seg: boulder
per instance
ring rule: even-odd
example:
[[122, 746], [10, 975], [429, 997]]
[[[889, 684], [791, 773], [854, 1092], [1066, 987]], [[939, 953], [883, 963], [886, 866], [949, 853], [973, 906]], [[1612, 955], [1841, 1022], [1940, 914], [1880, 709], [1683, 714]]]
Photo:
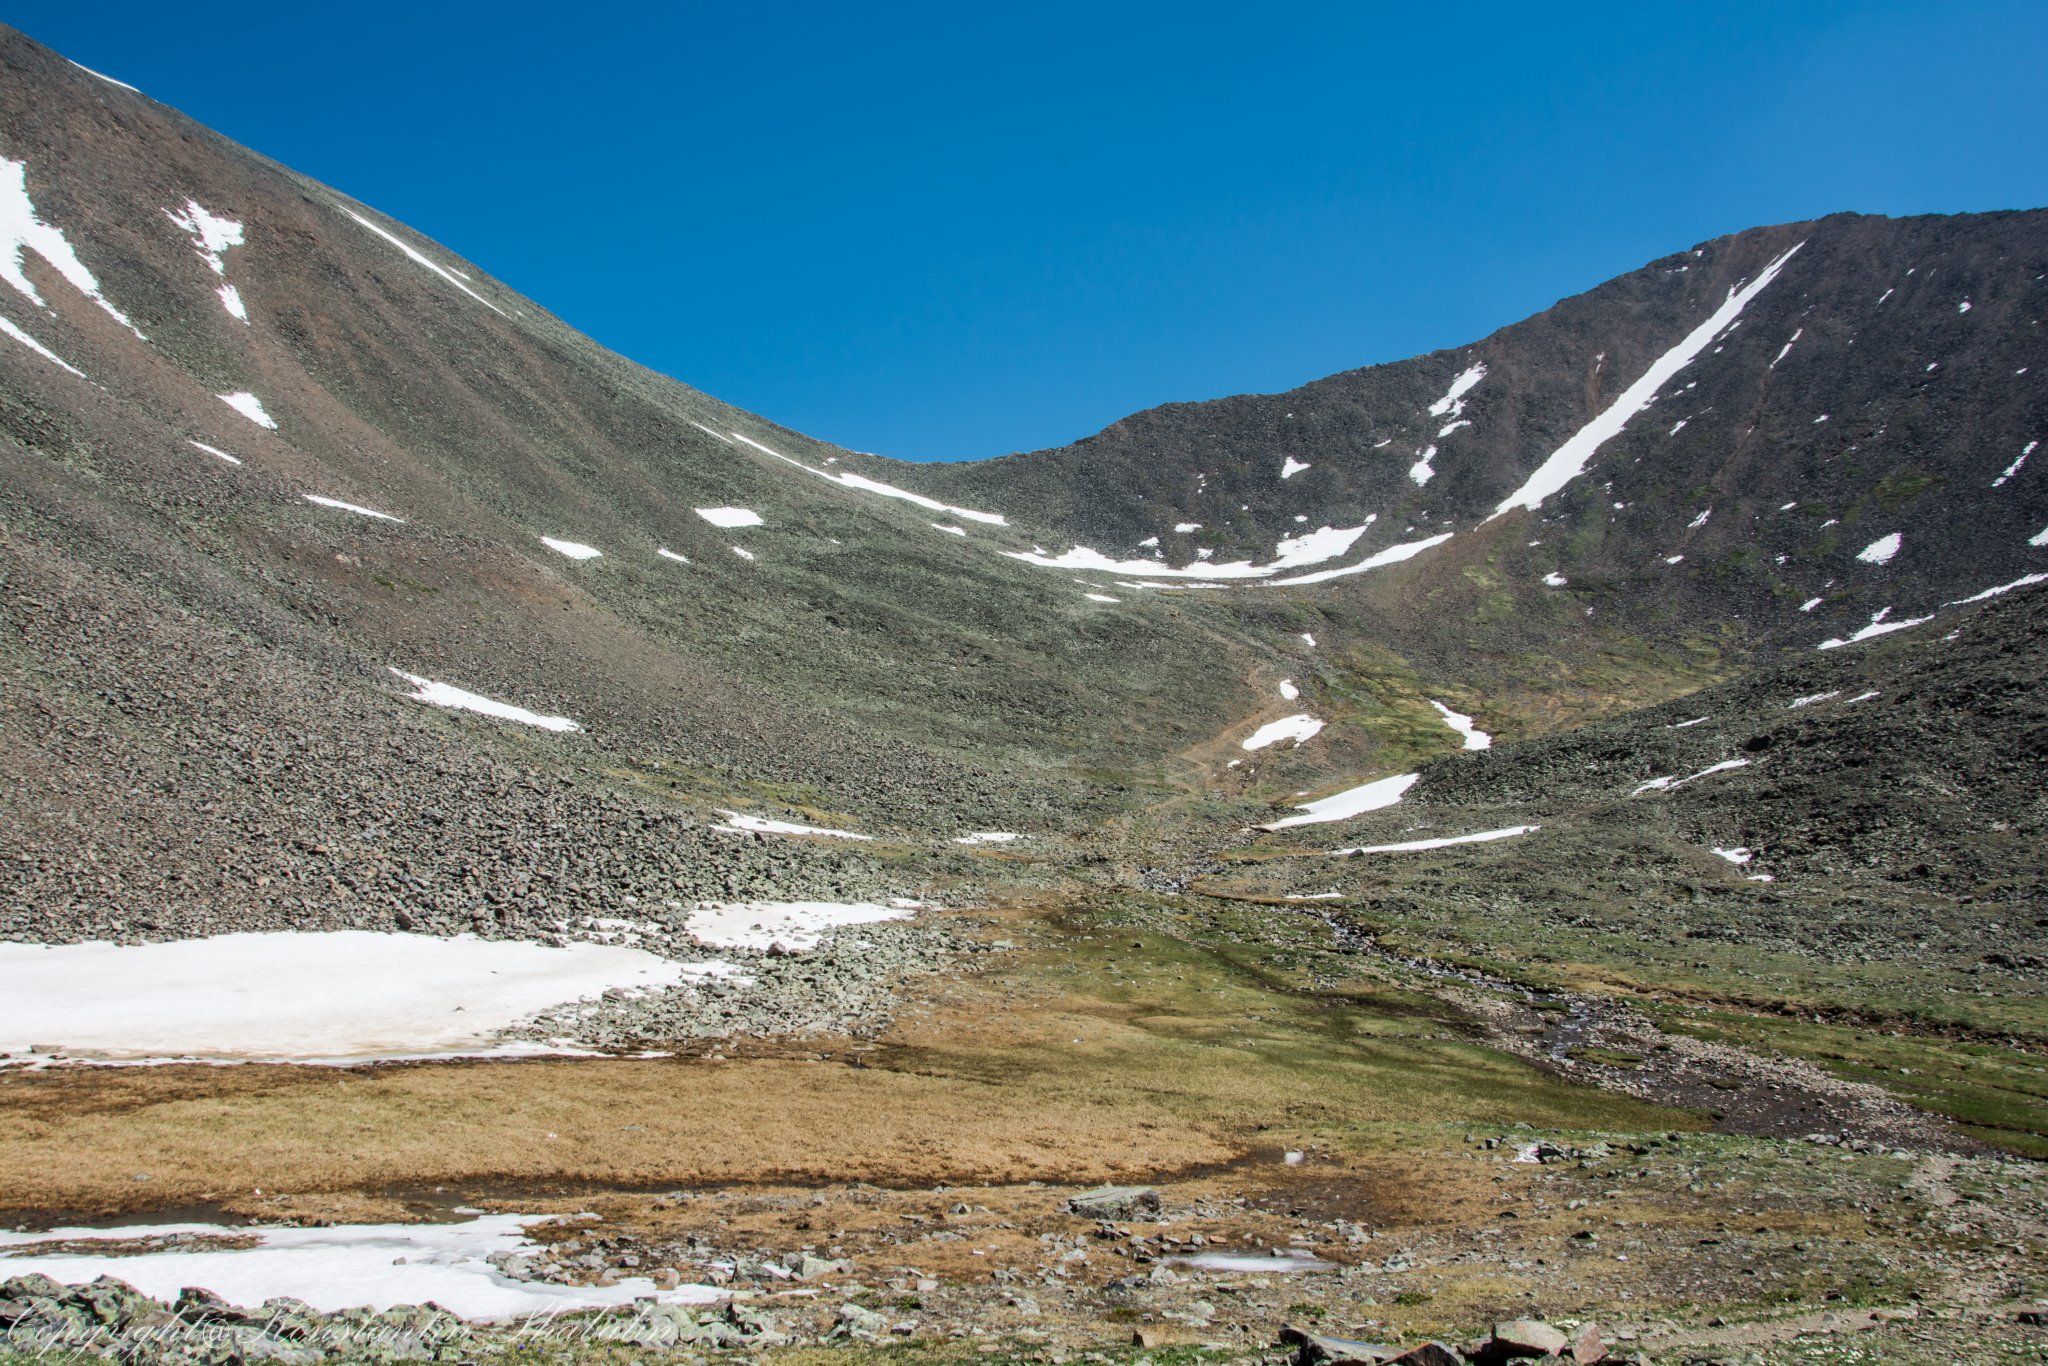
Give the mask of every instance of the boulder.
[[1083, 1217], [1111, 1221], [1157, 1216], [1163, 1208], [1157, 1188], [1137, 1186], [1103, 1186], [1079, 1194], [1069, 1199], [1067, 1207], [1070, 1212]]
[[1389, 1361], [1385, 1366], [1464, 1366], [1465, 1358], [1453, 1349], [1438, 1341], [1428, 1341], [1406, 1350]]
[[1387, 1345], [1325, 1336], [1292, 1326], [1286, 1326], [1280, 1332], [1280, 1343], [1295, 1347], [1294, 1366], [1383, 1366], [1398, 1356], [1402, 1349]]
[[1550, 1324], [1537, 1320], [1516, 1320], [1495, 1323], [1486, 1356], [1496, 1360], [1562, 1355], [1571, 1345], [1571, 1339], [1562, 1331]]
[[1606, 1344], [1597, 1323], [1589, 1320], [1581, 1326], [1571, 1345], [1570, 1354], [1577, 1366], [1590, 1366], [1606, 1360], [1608, 1353]]

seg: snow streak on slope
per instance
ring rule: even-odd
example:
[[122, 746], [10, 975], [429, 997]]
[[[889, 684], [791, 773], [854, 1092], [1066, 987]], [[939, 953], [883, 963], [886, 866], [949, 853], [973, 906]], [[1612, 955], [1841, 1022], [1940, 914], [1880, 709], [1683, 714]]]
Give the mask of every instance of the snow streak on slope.
[[[167, 217], [194, 238], [196, 252], [215, 274], [224, 278], [226, 273], [223, 253], [228, 249], [242, 244], [245, 239], [241, 223], [211, 214], [194, 200], [188, 200], [184, 211], [164, 210]], [[235, 285], [223, 283], [216, 292], [227, 312], [246, 324], [249, 320], [246, 307]]]
[[343, 212], [367, 229], [394, 245], [410, 259], [440, 276], [473, 299], [504, 317], [505, 312], [479, 294], [467, 284], [468, 277], [435, 262], [396, 236], [349, 209], [343, 208]]
[[40, 219], [27, 191], [25, 162], [0, 157], [0, 278], [40, 308], [51, 309], [23, 271], [24, 252], [33, 251], [68, 282], [136, 336], [146, 340], [131, 320], [103, 296], [97, 278], [78, 258], [61, 231]]
[[1541, 828], [1536, 825], [1523, 825], [1451, 837], [1433, 838], [1381, 845], [1348, 848], [1331, 851], [1331, 857], [1345, 857], [1365, 854], [1425, 851], [1466, 844], [1491, 842], [1527, 834]]
[[1469, 751], [1485, 750], [1492, 746], [1492, 737], [1487, 733], [1476, 728], [1472, 717], [1455, 711], [1439, 701], [1432, 700], [1430, 704], [1443, 718], [1446, 724], [1463, 737], [1463, 747]]
[[930, 511], [941, 512], [990, 525], [1007, 526], [1007, 519], [1002, 515], [958, 507], [847, 471], [835, 472], [808, 465], [735, 431], [730, 434], [735, 439], [762, 452], [812, 474], [845, 487], [905, 501]]
[[1275, 560], [1263, 565], [1241, 560], [1222, 564], [1202, 563], [1177, 568], [1148, 559], [1115, 560], [1087, 546], [1078, 546], [1056, 557], [1039, 552], [1003, 552], [1008, 556], [1040, 567], [1113, 573], [1136, 578], [1184, 578], [1208, 581], [1227, 579], [1263, 578], [1290, 568], [1323, 562], [1346, 553], [1376, 518], [1370, 516], [1365, 523], [1353, 528], [1327, 527], [1277, 542]]
[[816, 947], [825, 932], [844, 926], [908, 919], [912, 913], [908, 907], [861, 903], [792, 902], [747, 902], [743, 903], [703, 903], [687, 918], [686, 931], [698, 945], [747, 948], [766, 951], [779, 945], [786, 952], [804, 952]]
[[314, 494], [301, 494], [304, 500], [320, 506], [368, 517], [402, 524], [405, 519], [359, 505]]
[[82, 379], [88, 378], [83, 372], [67, 362], [8, 319], [0, 316], [0, 331], [66, 371]]
[[420, 689], [409, 699], [447, 708], [467, 710], [552, 731], [563, 732], [577, 731], [582, 728], [570, 718], [541, 715], [523, 708], [392, 668], [391, 672]]
[[266, 411], [260, 399], [251, 392], [239, 391], [233, 393], [218, 395], [218, 398], [254, 423], [267, 429], [275, 430], [278, 424]]
[[1395, 545], [1374, 553], [1357, 564], [1270, 581], [1269, 586], [1290, 586], [1314, 584], [1369, 571], [1387, 565], [1404, 561], [1452, 538], [1453, 533], [1446, 532], [1423, 540]]
[[1309, 824], [1337, 822], [1394, 805], [1420, 777], [1416, 772], [1376, 780], [1318, 800], [1298, 805], [1296, 809], [1305, 813], [1261, 825], [1261, 829], [1273, 831]]
[[1650, 402], [1659, 389], [1696, 357], [1725, 328], [1736, 320], [1745, 306], [1775, 279], [1782, 267], [1804, 245], [1803, 241], [1770, 263], [1756, 279], [1738, 291], [1733, 289], [1721, 307], [1660, 358], [1607, 408], [1562, 445], [1517, 490], [1498, 505], [1489, 521], [1519, 507], [1533, 510], [1583, 472], [1601, 445], [1616, 435]]

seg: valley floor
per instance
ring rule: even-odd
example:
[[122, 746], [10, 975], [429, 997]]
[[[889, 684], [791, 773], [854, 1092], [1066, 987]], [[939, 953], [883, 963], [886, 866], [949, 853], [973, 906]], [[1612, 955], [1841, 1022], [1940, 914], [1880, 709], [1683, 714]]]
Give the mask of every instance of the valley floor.
[[[0, 1072], [0, 1206], [14, 1225], [113, 1224], [146, 1241], [150, 1219], [343, 1225], [462, 1219], [486, 1210], [550, 1216], [506, 1276], [541, 1285], [705, 1285], [723, 1308], [651, 1310], [520, 1338], [519, 1357], [634, 1360], [632, 1347], [738, 1348], [793, 1360], [1100, 1359], [1271, 1359], [1282, 1326], [1351, 1340], [1471, 1343], [1499, 1319], [1593, 1320], [1614, 1354], [1654, 1361], [2040, 1360], [2048, 1339], [2015, 1319], [2048, 1295], [2039, 1168], [1962, 1136], [1880, 1091], [1791, 1058], [1665, 1032], [1650, 1018], [1378, 951], [1324, 906], [1102, 891], [938, 915], [946, 931], [989, 947], [954, 972], [916, 977], [872, 1035], [704, 1041], [673, 1057], [387, 1064], [335, 1069], [268, 1065], [18, 1069]], [[1070, 1202], [1104, 1181], [1156, 1189], [1158, 1204], [1080, 1214]], [[188, 1283], [205, 1284], [205, 1252], [184, 1251]], [[505, 1347], [503, 1329], [463, 1352]]]

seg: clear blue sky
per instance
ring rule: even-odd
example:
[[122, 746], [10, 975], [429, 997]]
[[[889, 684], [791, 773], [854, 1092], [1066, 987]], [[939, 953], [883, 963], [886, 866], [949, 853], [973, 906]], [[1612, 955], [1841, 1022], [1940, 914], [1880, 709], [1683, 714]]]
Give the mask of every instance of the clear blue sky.
[[1729, 231], [1848, 209], [1904, 215], [2048, 204], [2048, 2], [2036, 1], [1522, 4], [960, 4], [322, 4], [16, 0], [6, 18], [36, 38], [416, 227], [628, 356], [777, 421], [856, 448], [912, 459], [978, 457], [1068, 442], [1156, 402], [1287, 387], [1332, 372], [1466, 342], [1659, 255]]

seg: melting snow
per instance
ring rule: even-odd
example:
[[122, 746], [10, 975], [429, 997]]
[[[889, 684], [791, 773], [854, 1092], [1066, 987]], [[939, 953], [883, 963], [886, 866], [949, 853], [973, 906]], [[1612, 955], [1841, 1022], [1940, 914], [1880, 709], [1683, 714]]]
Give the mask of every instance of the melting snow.
[[1965, 605], [1981, 602], [2017, 589], [2048, 581], [2048, 573], [2030, 573], [2010, 582], [1983, 590], [1966, 598], [1943, 604], [1944, 606]]
[[39, 307], [53, 312], [23, 271], [23, 252], [33, 251], [69, 283], [139, 338], [146, 340], [130, 319], [103, 296], [97, 278], [78, 258], [62, 232], [39, 218], [27, 191], [25, 163], [0, 157], [0, 278]]
[[1095, 592], [1087, 592], [1083, 596], [1090, 600], [1107, 603], [1119, 603], [1121, 599], [1108, 595]]
[[1404, 561], [1452, 538], [1453, 533], [1447, 532], [1423, 540], [1395, 545], [1374, 553], [1357, 564], [1330, 570], [1325, 570], [1271, 581], [1271, 586], [1291, 586], [1312, 584], [1369, 571], [1386, 565]]
[[1711, 718], [1703, 716], [1671, 725], [1667, 728], [1678, 729], [1688, 728], [1705, 723]]
[[1277, 684], [1277, 689], [1282, 698], [1286, 700], [1296, 700], [1299, 696], [1299, 688], [1289, 679], [1283, 679]]
[[1296, 809], [1307, 814], [1288, 817], [1260, 826], [1263, 830], [1274, 831], [1303, 825], [1343, 821], [1364, 813], [1389, 807], [1399, 802], [1405, 793], [1420, 777], [1416, 772], [1384, 778], [1342, 791], [1325, 798], [1298, 805]]
[[728, 832], [746, 832], [797, 835], [820, 835], [860, 841], [873, 840], [873, 836], [854, 832], [762, 818], [722, 809], [721, 814], [727, 818], [725, 823], [711, 828]]
[[70, 61], [71, 65], [102, 81], [135, 93], [141, 93], [137, 87], [92, 69], [74, 61]]
[[1207, 581], [1230, 578], [1261, 578], [1289, 568], [1323, 562], [1344, 554], [1376, 519], [1370, 516], [1365, 523], [1353, 528], [1324, 527], [1297, 537], [1283, 539], [1276, 544], [1276, 558], [1265, 566], [1242, 560], [1223, 564], [1207, 563], [1177, 568], [1148, 559], [1116, 561], [1086, 546], [1077, 546], [1057, 557], [1035, 550], [1031, 552], [1003, 552], [1007, 555], [1041, 567], [1087, 570], [1126, 575], [1136, 578], [1155, 577], [1194, 578]]
[[1330, 857], [1345, 857], [1364, 854], [1406, 852], [1430, 850], [1465, 844], [1489, 842], [1520, 836], [1541, 828], [1537, 825], [1522, 825], [1458, 836], [1426, 839], [1381, 845], [1347, 848], [1330, 851]]
[[2042, 531], [2029, 538], [2027, 544], [2035, 548], [2048, 547], [2048, 527], [2044, 527]]
[[543, 536], [538, 538], [543, 545], [566, 557], [576, 560], [585, 560], [600, 557], [603, 552], [586, 544]]
[[1544, 576], [1543, 581], [1546, 585], [1554, 587], [1562, 587], [1568, 584], [1568, 578], [1554, 571]]
[[8, 319], [0, 318], [0, 330], [21, 344], [73, 375], [83, 379], [88, 378], [82, 371], [67, 362]]
[[1698, 529], [1704, 526], [1711, 516], [1713, 508], [1709, 507], [1697, 515], [1688, 525], [1688, 529]]
[[1632, 797], [1651, 791], [1672, 791], [1712, 774], [1749, 766], [1752, 761], [1745, 759], [1734, 759], [1720, 762], [1685, 777], [1666, 776], [1652, 779], [1637, 786], [1631, 793]]
[[1012, 832], [977, 832], [955, 838], [952, 842], [963, 845], [976, 845], [1008, 843], [1021, 839], [1022, 835]]
[[[71, 1285], [113, 1276], [160, 1300], [173, 1300], [184, 1286], [201, 1282], [231, 1303], [252, 1309], [280, 1296], [297, 1299], [322, 1312], [432, 1302], [465, 1319], [488, 1320], [630, 1304], [643, 1300], [685, 1304], [710, 1304], [731, 1292], [699, 1284], [658, 1291], [649, 1277], [628, 1277], [606, 1287], [511, 1279], [486, 1260], [494, 1254], [537, 1255], [545, 1250], [525, 1236], [524, 1229], [554, 1216], [488, 1214], [460, 1224], [342, 1225], [315, 1228], [245, 1227], [193, 1224], [58, 1229], [39, 1234], [0, 1234], [0, 1247], [17, 1254], [0, 1260], [10, 1276], [40, 1273]], [[126, 1245], [172, 1234], [256, 1239], [256, 1247], [197, 1251], [183, 1244], [136, 1255], [93, 1254], [89, 1251], [19, 1255], [40, 1243], [88, 1244], [101, 1241]]]
[[[239, 222], [212, 215], [194, 200], [188, 200], [184, 213], [169, 209], [163, 210], [170, 220], [194, 238], [196, 252], [216, 275], [225, 277], [224, 251], [244, 243], [243, 227]], [[226, 310], [240, 321], [248, 322], [247, 310], [235, 286], [223, 283], [216, 292]]]
[[931, 523], [932, 527], [943, 532], [963, 537], [968, 535], [967, 531], [963, 528], [951, 525], [938, 523]]
[[1736, 865], [1745, 865], [1752, 861], [1755, 852], [1746, 847], [1724, 848], [1715, 847], [1711, 852], [1720, 857]]
[[2019, 455], [1992, 483], [1991, 487], [2000, 487], [2020, 471], [2028, 458], [2038, 445], [2038, 440], [2030, 440]]
[[1825, 701], [1839, 696], [1841, 690], [1837, 689], [1809, 695], [1802, 696], [1793, 700], [1789, 705], [1791, 709], [1799, 709]]
[[1430, 463], [1437, 452], [1436, 445], [1431, 445], [1419, 453], [1419, 459], [1408, 469], [1408, 476], [1419, 486], [1425, 486], [1433, 477], [1435, 472]]
[[1968, 299], [1961, 301], [1958, 305], [1957, 310], [1959, 314], [1966, 313], [1972, 309], [1972, 304]]
[[1803, 328], [1797, 328], [1784, 346], [1767, 368], [1772, 369], [1787, 356], [1803, 332]]
[[389, 671], [420, 689], [409, 699], [442, 707], [467, 710], [556, 732], [580, 731], [582, 727], [567, 717], [546, 716], [449, 685], [406, 673], [393, 667]]
[[755, 511], [741, 507], [693, 508], [696, 515], [715, 526], [728, 529], [764, 525], [763, 518]]
[[1492, 516], [1497, 517], [1518, 506], [1533, 510], [1583, 472], [1600, 446], [1617, 434], [1655, 397], [1657, 391], [1697, 356], [1722, 329], [1737, 320], [1743, 308], [1772, 282], [1786, 262], [1801, 248], [1803, 242], [1771, 262], [1755, 280], [1739, 291], [1731, 290], [1724, 304], [1656, 362], [1606, 409], [1564, 443], [1516, 491], [1499, 504]]
[[1430, 405], [1428, 412], [1430, 416], [1458, 418], [1462, 414], [1464, 407], [1463, 396], [1485, 377], [1487, 370], [1482, 362], [1474, 364], [1455, 378], [1444, 396]]
[[1463, 747], [1469, 751], [1485, 750], [1492, 746], [1492, 737], [1474, 726], [1472, 717], [1454, 711], [1441, 702], [1431, 700], [1430, 705], [1438, 711], [1449, 727], [1463, 737]]
[[1805, 601], [1798, 610], [1804, 613], [1809, 612], [1813, 610], [1825, 600], [1821, 597], [1814, 597]]
[[27, 1052], [31, 1045], [57, 1045], [65, 1054], [115, 1060], [171, 1058], [313, 1062], [476, 1053], [500, 1048], [493, 1035], [542, 1011], [624, 986], [660, 990], [679, 980], [680, 965], [636, 949], [587, 943], [555, 948], [537, 943], [353, 931], [245, 933], [136, 946], [96, 942], [61, 945], [0, 944], [0, 1052]]
[[1285, 457], [1279, 478], [1286, 480], [1301, 472], [1311, 468], [1310, 464], [1296, 461], [1291, 457]]
[[1175, 533], [1186, 534], [1202, 529], [1203, 524], [1198, 522], [1182, 522], [1175, 524], [1174, 528]]
[[909, 919], [909, 908], [866, 903], [788, 902], [746, 902], [742, 903], [702, 903], [688, 918], [685, 928], [695, 942], [706, 946], [746, 948], [764, 951], [779, 946], [785, 951], [800, 952], [815, 948], [825, 933], [841, 926]]
[[690, 564], [691, 562], [686, 556], [669, 550], [665, 548], [658, 548], [657, 553], [660, 557], [683, 564]]
[[267, 429], [275, 430], [278, 424], [267, 412], [260, 400], [252, 393], [245, 391], [218, 395], [219, 399], [256, 424]]
[[202, 442], [187, 438], [188, 444], [201, 451], [216, 457], [228, 463], [238, 465], [243, 463], [240, 459], [217, 448]]
[[742, 558], [751, 562], [757, 558], [754, 553], [746, 549], [736, 546], [729, 546], [734, 554]]
[[504, 311], [471, 288], [467, 282], [469, 277], [435, 262], [395, 235], [346, 207], [341, 210], [361, 225], [398, 248], [408, 258], [443, 278], [467, 295], [502, 316], [506, 316]]
[[307, 501], [321, 506], [371, 518], [403, 523], [404, 519], [362, 506], [313, 494], [302, 494], [303, 498]]
[[1324, 721], [1305, 714], [1296, 714], [1261, 726], [1252, 735], [1242, 742], [1242, 748], [1248, 751], [1260, 750], [1285, 739], [1293, 739], [1295, 748], [1317, 734], [1325, 725]]
[[928, 511], [944, 513], [988, 525], [1008, 525], [1005, 516], [945, 504], [937, 500], [847, 471], [834, 472], [806, 465], [734, 430], [731, 435], [737, 440], [775, 458], [841, 486], [909, 502]]
[[1300, 634], [1300, 637], [1308, 648], [1316, 648], [1317, 643], [1315, 637], [1310, 633], [1305, 632]]
[[1817, 648], [1824, 650], [1838, 648], [1922, 624], [1933, 619], [1932, 614], [1923, 617], [1894, 620], [1886, 620], [1892, 608], [1886, 607], [1874, 614], [1870, 623], [1846, 638], [1833, 638], [1821, 643]]
[[1872, 542], [1857, 554], [1856, 560], [1877, 565], [1887, 565], [1898, 553], [1902, 545], [1902, 533], [1893, 532]]

